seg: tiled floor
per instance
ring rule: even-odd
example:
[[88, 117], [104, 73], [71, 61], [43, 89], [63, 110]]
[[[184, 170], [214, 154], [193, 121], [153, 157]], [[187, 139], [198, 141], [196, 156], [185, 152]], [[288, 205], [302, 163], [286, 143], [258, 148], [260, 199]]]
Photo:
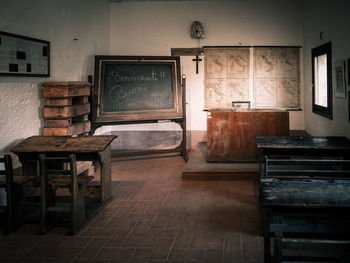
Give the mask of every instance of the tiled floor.
[[145, 262], [263, 262], [263, 241], [261, 237], [258, 203], [258, 183], [249, 180], [225, 181], [185, 181], [181, 179], [184, 160], [179, 156], [156, 158], [137, 158], [130, 160], [116, 161], [112, 163], [113, 194], [114, 198], [77, 236], [65, 236], [67, 229], [60, 227], [53, 228], [46, 236], [37, 236], [38, 224], [27, 224], [8, 236], [0, 236], [0, 262], [35, 262], [39, 263], [54, 262], [96, 263]]

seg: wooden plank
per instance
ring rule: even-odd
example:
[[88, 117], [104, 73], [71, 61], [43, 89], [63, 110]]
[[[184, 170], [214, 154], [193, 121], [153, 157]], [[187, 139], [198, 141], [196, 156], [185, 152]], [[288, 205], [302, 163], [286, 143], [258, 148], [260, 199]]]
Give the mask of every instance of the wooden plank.
[[202, 48], [171, 48], [171, 55], [174, 56], [190, 56], [203, 55], [204, 51], [204, 49]]
[[87, 153], [103, 151], [114, 139], [119, 136], [106, 135], [100, 136], [74, 137], [48, 136], [32, 136], [26, 139], [11, 149], [12, 152], [22, 154], [20, 153], [25, 153], [60, 152], [64, 152]]
[[89, 103], [89, 96], [78, 96], [76, 97], [57, 98], [50, 98], [46, 100], [46, 105], [49, 106], [68, 106], [72, 105], [85, 104]]
[[69, 127], [53, 128], [44, 128], [44, 136], [66, 136], [77, 135], [90, 131], [91, 127], [91, 125], [90, 121], [86, 121], [88, 122], [85, 122], [74, 124], [73, 125]]
[[312, 150], [310, 149], [319, 150], [336, 150], [334, 151], [343, 150], [350, 150], [350, 140], [343, 136], [277, 136], [279, 137], [271, 136], [259, 136], [257, 139], [258, 148], [260, 148], [265, 151], [265, 150], [274, 149], [278, 150], [281, 155], [286, 151], [295, 149], [300, 151], [301, 156], [307, 150]]
[[43, 112], [44, 118], [63, 118], [72, 117], [76, 116], [90, 113], [90, 104], [84, 104], [82, 105], [77, 105], [62, 107], [52, 107], [46, 106], [44, 107]]
[[80, 122], [84, 122], [88, 121], [88, 115], [79, 115], [81, 116], [67, 118], [59, 119], [46, 119], [46, 123], [45, 127], [48, 128], [56, 128], [65, 127], [69, 127], [73, 124], [79, 123]]
[[73, 105], [80, 104], [85, 104], [89, 103], [89, 96], [75, 96], [77, 97], [72, 97], [72, 103]]
[[70, 127], [72, 124], [72, 118], [65, 118], [63, 119], [47, 119], [46, 122], [45, 128], [51, 128], [66, 127]]
[[[78, 161], [76, 162], [77, 168], [77, 173], [78, 175], [82, 173], [91, 168], [91, 166], [93, 166], [91, 161]], [[90, 175], [90, 173], [87, 174]]]
[[332, 159], [266, 159], [267, 165], [350, 165], [350, 160]]
[[66, 97], [68, 98], [61, 98], [57, 99], [55, 98], [51, 99], [47, 99], [46, 101], [46, 105], [49, 106], [67, 106], [72, 105], [72, 98], [70, 97]]
[[321, 179], [287, 179], [265, 178], [260, 179], [261, 199], [262, 205], [268, 206], [303, 207], [301, 208], [308, 207], [314, 208], [321, 207], [350, 207], [350, 180], [345, 180], [337, 179], [332, 181]]
[[90, 85], [92, 85], [88, 82], [46, 82], [41, 85], [44, 87], [43, 92], [43, 97], [46, 98], [61, 98], [79, 96], [89, 96], [90, 94]]

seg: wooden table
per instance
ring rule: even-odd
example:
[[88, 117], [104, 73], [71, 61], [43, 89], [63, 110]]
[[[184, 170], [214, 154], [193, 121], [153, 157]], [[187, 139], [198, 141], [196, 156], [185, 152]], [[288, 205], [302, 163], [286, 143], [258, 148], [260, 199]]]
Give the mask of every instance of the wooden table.
[[22, 164], [22, 170], [23, 174], [37, 176], [37, 161], [39, 158], [39, 154], [44, 154], [48, 156], [56, 156], [65, 155], [69, 153], [75, 153], [77, 161], [97, 161], [101, 164], [100, 183], [96, 194], [100, 202], [105, 202], [111, 198], [111, 148], [110, 143], [118, 136], [95, 136], [77, 137], [55, 136], [33, 136], [26, 139], [14, 147], [9, 150], [16, 154]]

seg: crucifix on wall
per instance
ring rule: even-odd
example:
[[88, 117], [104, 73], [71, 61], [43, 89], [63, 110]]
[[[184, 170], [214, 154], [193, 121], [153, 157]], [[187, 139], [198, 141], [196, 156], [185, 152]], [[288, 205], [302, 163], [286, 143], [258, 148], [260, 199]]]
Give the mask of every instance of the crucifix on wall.
[[203, 60], [198, 58], [200, 57], [198, 56], [197, 54], [195, 59], [193, 59], [191, 60], [196, 62], [196, 74], [198, 74], [199, 68], [199, 62]]
[[196, 56], [196, 58], [194, 59], [191, 60], [195, 62], [196, 62], [196, 74], [200, 73], [199, 72], [199, 62], [203, 60], [198, 57], [201, 55], [203, 55], [204, 51], [203, 48], [171, 48], [171, 55], [174, 56]]

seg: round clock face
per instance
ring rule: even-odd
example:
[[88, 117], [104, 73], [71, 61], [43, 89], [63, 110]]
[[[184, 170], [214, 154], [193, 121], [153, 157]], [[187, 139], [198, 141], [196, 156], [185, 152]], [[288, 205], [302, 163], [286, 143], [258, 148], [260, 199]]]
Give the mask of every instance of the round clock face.
[[199, 21], [195, 21], [195, 23], [194, 21], [191, 27], [191, 35], [193, 38], [200, 39], [204, 37], [203, 30], [203, 28], [200, 22]]

